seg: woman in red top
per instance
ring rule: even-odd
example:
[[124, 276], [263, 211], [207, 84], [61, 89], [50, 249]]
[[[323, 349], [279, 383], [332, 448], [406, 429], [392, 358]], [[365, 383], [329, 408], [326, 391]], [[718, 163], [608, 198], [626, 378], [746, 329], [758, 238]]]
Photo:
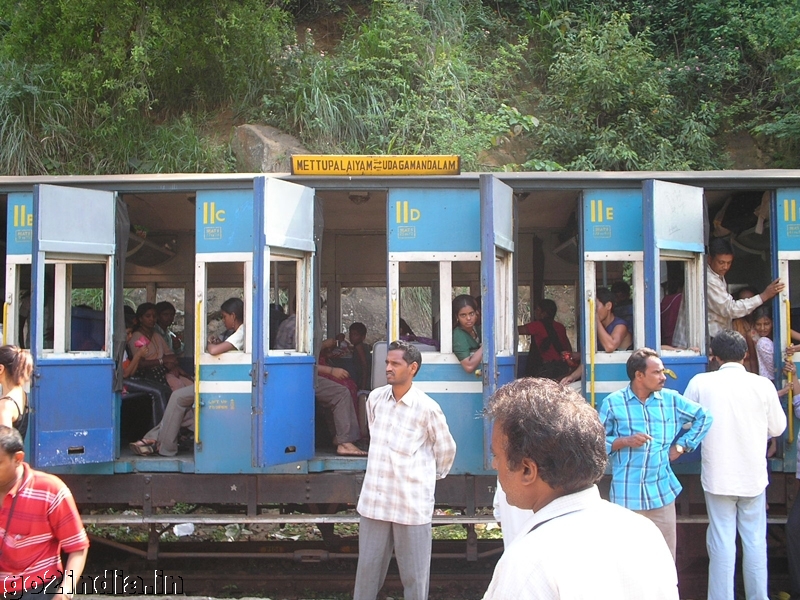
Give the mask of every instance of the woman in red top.
[[520, 335], [531, 335], [531, 343], [526, 366], [526, 376], [533, 377], [543, 377], [558, 381], [570, 373], [571, 368], [567, 361], [566, 357], [572, 355], [572, 348], [564, 326], [554, 320], [557, 310], [556, 303], [548, 298], [537, 303], [534, 308], [534, 316], [535, 320], [525, 325], [519, 326], [518, 331]]

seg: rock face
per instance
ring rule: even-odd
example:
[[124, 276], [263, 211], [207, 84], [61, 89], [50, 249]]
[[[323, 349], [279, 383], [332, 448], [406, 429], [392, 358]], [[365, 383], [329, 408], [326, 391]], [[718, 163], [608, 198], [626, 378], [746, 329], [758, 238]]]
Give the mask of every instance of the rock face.
[[282, 173], [291, 171], [290, 155], [295, 154], [309, 154], [308, 150], [304, 148], [298, 139], [273, 127], [260, 125], [246, 124], [235, 128], [231, 145], [232, 151], [237, 160], [237, 171], [242, 172]]

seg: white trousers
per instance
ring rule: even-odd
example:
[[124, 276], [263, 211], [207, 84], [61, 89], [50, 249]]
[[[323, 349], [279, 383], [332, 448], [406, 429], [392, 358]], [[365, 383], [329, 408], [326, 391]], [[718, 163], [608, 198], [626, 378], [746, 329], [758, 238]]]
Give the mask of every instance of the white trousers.
[[708, 600], [734, 600], [734, 579], [736, 559], [736, 539], [737, 529], [740, 536], [743, 550], [743, 575], [746, 600], [768, 600], [767, 541], [766, 490], [757, 497], [749, 497], [725, 496], [705, 493], [709, 524], [707, 531], [707, 548], [709, 559]]

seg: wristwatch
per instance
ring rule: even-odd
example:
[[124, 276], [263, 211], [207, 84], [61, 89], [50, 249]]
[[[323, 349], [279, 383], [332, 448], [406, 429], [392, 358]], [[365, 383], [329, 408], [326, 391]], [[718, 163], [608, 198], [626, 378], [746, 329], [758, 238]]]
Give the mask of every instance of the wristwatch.
[[678, 453], [681, 454], [685, 453], [686, 451], [686, 450], [682, 445], [676, 444], [675, 443], [675, 448]]

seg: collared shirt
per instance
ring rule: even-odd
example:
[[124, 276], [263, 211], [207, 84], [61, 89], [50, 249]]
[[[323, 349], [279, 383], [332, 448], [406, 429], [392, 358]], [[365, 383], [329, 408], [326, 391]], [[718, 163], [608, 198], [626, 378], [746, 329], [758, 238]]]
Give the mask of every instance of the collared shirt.
[[443, 412], [435, 401], [413, 385], [399, 401], [393, 396], [391, 384], [372, 390], [367, 401], [367, 411], [371, 440], [366, 471], [357, 509], [362, 516], [372, 519], [407, 525], [418, 525], [431, 523], [434, 506], [435, 481], [445, 477], [451, 468], [456, 452], [456, 444], [450, 432]]
[[720, 331], [732, 328], [732, 319], [746, 316], [763, 303], [760, 295], [745, 299], [734, 300], [728, 291], [725, 279], [712, 270], [707, 264], [707, 294], [706, 298], [708, 310], [708, 326], [709, 334], [713, 339]]
[[523, 532], [504, 553], [496, 567], [484, 600], [678, 600], [676, 567], [663, 536], [652, 522], [644, 517], [601, 499], [597, 487], [593, 486], [585, 490], [557, 498], [536, 512], [525, 525], [528, 533]]
[[717, 372], [697, 374], [689, 383], [685, 392], [687, 397], [697, 401], [714, 415], [714, 425], [703, 442], [701, 483], [705, 491], [713, 494], [749, 497], [759, 496], [768, 484], [766, 449], [768, 438], [780, 435], [786, 429], [786, 418], [773, 383], [767, 378], [747, 372], [741, 363], [724, 363]]
[[[60, 479], [52, 475], [33, 470], [24, 462], [22, 482], [16, 492], [17, 498], [9, 523], [9, 514], [14, 498], [14, 490], [10, 491], [3, 500], [0, 512], [0, 537], [3, 541], [3, 550], [0, 559], [0, 578], [4, 583], [4, 591], [8, 594], [20, 591], [24, 581], [28, 590], [31, 581], [49, 581], [63, 572], [60, 552], [70, 553], [88, 548], [89, 541], [70, 491]], [[4, 531], [8, 523], [8, 532]]]
[[[669, 460], [669, 448], [674, 444], [680, 444], [688, 451], [695, 449], [711, 427], [712, 418], [703, 407], [672, 390], [666, 389], [652, 393], [643, 404], [629, 386], [607, 396], [598, 414], [606, 429], [606, 447], [612, 466], [611, 501], [633, 510], [650, 510], [665, 506], [673, 502], [682, 488], [671, 468]], [[629, 436], [638, 433], [645, 433], [654, 438], [638, 448], [624, 447], [612, 453], [611, 447], [616, 438]], [[691, 424], [690, 430], [684, 429], [684, 424]]]

